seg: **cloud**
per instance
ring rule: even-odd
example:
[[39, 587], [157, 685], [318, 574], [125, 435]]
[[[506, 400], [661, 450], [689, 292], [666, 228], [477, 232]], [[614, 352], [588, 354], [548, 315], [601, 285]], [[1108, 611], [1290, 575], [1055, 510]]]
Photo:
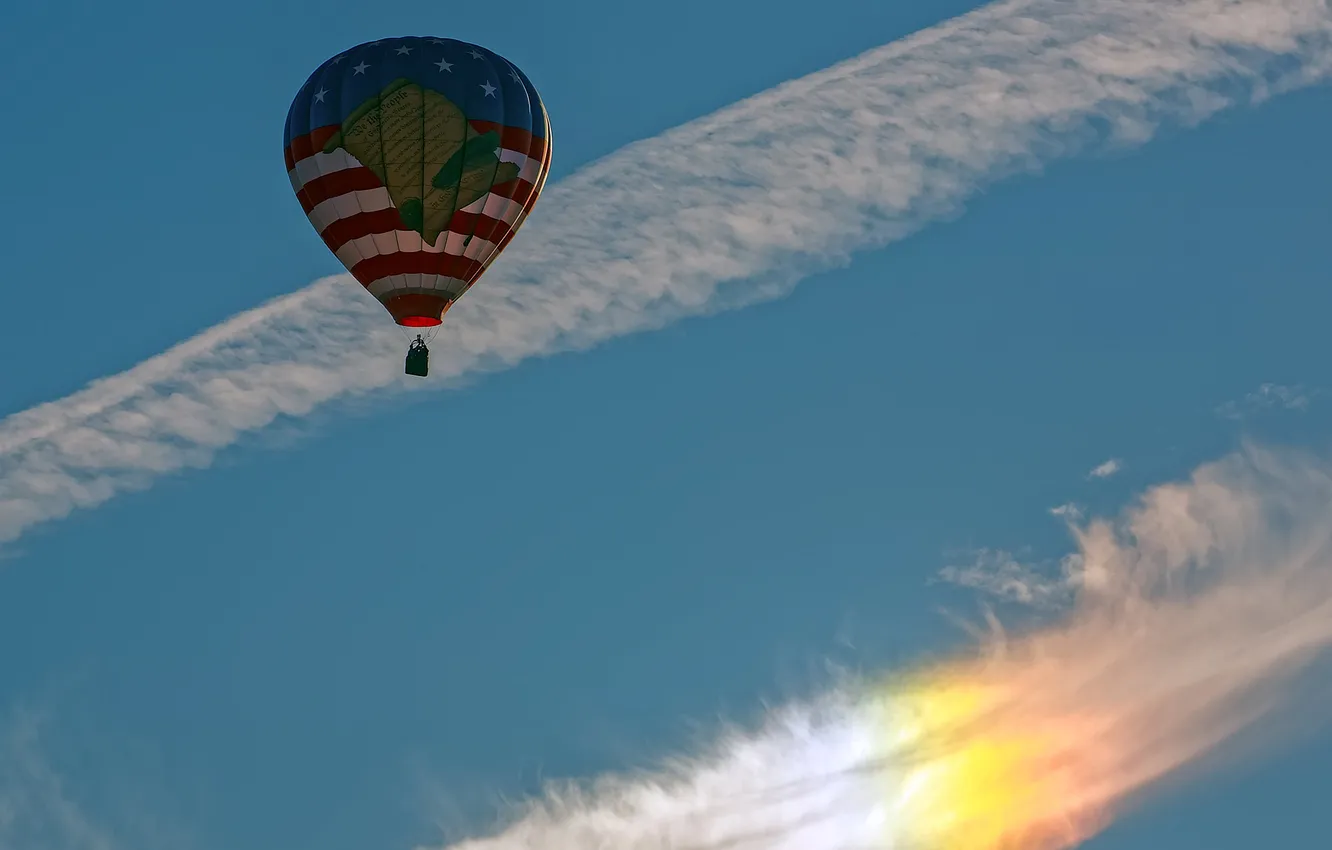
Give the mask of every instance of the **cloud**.
[[1072, 581], [1074, 562], [1063, 563], [1063, 575], [1056, 577], [1041, 569], [1023, 562], [1004, 550], [982, 549], [975, 553], [975, 562], [965, 566], [948, 565], [939, 571], [940, 578], [949, 583], [997, 597], [1005, 601], [1041, 608], [1053, 607], [1067, 602], [1074, 586]]
[[1219, 416], [1227, 419], [1240, 420], [1252, 415], [1270, 410], [1307, 411], [1312, 397], [1318, 393], [1298, 385], [1284, 385], [1272, 383], [1263, 383], [1256, 391], [1248, 393], [1240, 399], [1229, 401], [1217, 407], [1215, 412]]
[[1122, 468], [1122, 460], [1113, 458], [1107, 460], [1089, 471], [1088, 477], [1100, 479], [1108, 478], [1118, 473]]
[[[1301, 688], [1332, 644], [1332, 462], [1300, 453], [1250, 447], [1197, 469], [1188, 479], [1151, 488], [1119, 515], [1070, 526], [1077, 549], [1064, 558], [1077, 589], [1027, 632], [1007, 633], [998, 621], [967, 651], [893, 675], [844, 679], [820, 697], [773, 709], [755, 728], [726, 728], [710, 746], [668, 760], [661, 769], [549, 784], [543, 793], [514, 807], [493, 832], [452, 843], [451, 850], [571, 850], [588, 847], [632, 847], [638, 850], [836, 850], [847, 847], [895, 846], [926, 850], [965, 846], [979, 850], [1068, 850], [1094, 835], [1167, 778], [1200, 777], [1223, 762], [1213, 756], [1260, 755], [1302, 726], [1328, 723], [1329, 706]], [[994, 552], [985, 555], [1000, 574], [1027, 575], [1010, 557]]]
[[1076, 520], [1081, 518], [1083, 514], [1082, 508], [1075, 503], [1069, 502], [1050, 509], [1049, 513], [1054, 516], [1064, 518], [1070, 520]]
[[56, 705], [69, 699], [71, 678], [53, 688], [46, 687], [37, 701], [19, 701], [0, 714], [0, 850], [155, 850], [159, 848], [186, 850], [200, 846], [194, 834], [181, 826], [165, 783], [142, 760], [143, 751], [137, 742], [117, 741], [100, 729], [94, 731], [80, 722], [86, 702], [68, 705], [68, 712], [59, 712]]
[[49, 762], [41, 746], [40, 735], [43, 717], [29, 710], [15, 710], [0, 740], [0, 847], [4, 850], [39, 847], [55, 850], [116, 850], [119, 846], [105, 826], [91, 819], [65, 786], [64, 780]]
[[[453, 312], [432, 354], [433, 387], [556, 352], [585, 349], [614, 337], [783, 296], [804, 276], [848, 262], [853, 253], [887, 245], [934, 221], [959, 214], [967, 197], [996, 181], [1089, 149], [1142, 144], [1162, 125], [1193, 125], [1218, 111], [1323, 79], [1332, 69], [1332, 10], [1321, 0], [1009, 0], [994, 4], [781, 86], [608, 156], [550, 187], [515, 243]], [[209, 464], [217, 451], [282, 417], [299, 417], [333, 401], [404, 389], [402, 342], [380, 309], [347, 275], [325, 279], [224, 322], [148, 361], [59, 400], [18, 413], [0, 423], [0, 542], [12, 541], [34, 526], [144, 487], [161, 475]]]

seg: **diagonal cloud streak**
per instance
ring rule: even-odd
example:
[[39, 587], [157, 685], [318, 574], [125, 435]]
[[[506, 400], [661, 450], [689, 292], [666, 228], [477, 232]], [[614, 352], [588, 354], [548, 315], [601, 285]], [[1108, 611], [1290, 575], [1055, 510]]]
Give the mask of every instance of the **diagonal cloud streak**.
[[[454, 311], [431, 355], [435, 386], [536, 356], [589, 347], [620, 335], [657, 328], [681, 318], [743, 306], [784, 295], [804, 276], [848, 262], [852, 253], [887, 245], [933, 221], [957, 215], [966, 198], [990, 183], [1096, 146], [1142, 144], [1164, 125], [1189, 126], [1225, 108], [1322, 80], [1332, 69], [1332, 11], [1323, 0], [1012, 0], [991, 5], [766, 92], [608, 156], [549, 188], [517, 242]], [[377, 305], [346, 275], [325, 279], [235, 317], [119, 375], [0, 421], [0, 543], [15, 540], [31, 527], [150, 484], [159, 475], [208, 464], [217, 451], [280, 417], [298, 417], [334, 400], [407, 387], [401, 374], [401, 339]]]

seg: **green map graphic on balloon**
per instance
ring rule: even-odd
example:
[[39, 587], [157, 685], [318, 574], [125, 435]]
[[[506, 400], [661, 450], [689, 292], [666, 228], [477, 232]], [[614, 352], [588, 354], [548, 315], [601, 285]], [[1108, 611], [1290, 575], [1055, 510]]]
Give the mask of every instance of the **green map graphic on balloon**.
[[480, 133], [471, 127], [461, 109], [442, 94], [401, 78], [366, 100], [343, 121], [341, 128], [322, 148], [326, 154], [342, 147], [379, 178], [388, 192], [403, 224], [431, 245], [447, 229], [456, 211], [484, 196], [495, 185], [518, 177], [519, 165], [499, 160], [500, 136], [495, 130]]

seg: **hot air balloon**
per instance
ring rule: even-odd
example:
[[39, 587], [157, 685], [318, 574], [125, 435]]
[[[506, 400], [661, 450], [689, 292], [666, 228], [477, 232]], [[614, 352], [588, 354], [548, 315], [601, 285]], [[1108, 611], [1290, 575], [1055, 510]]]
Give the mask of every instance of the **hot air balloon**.
[[[415, 36], [366, 42], [326, 61], [310, 76], [292, 102], [286, 121], [284, 153], [291, 184], [311, 224], [346, 268], [404, 329], [437, 329], [446, 313], [510, 243], [542, 192], [551, 161], [550, 126], [545, 106], [532, 83], [516, 66], [485, 47], [453, 39]], [[418, 333], [408, 352], [405, 372], [424, 377], [428, 372], [428, 341]]]

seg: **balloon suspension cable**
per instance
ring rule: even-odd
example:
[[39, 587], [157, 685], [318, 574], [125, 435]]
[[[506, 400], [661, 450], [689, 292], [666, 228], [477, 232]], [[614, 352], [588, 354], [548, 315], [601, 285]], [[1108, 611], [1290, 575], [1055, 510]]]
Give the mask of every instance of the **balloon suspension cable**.
[[443, 322], [429, 329], [423, 333], [421, 328], [411, 328], [395, 324], [395, 326], [405, 342], [410, 343], [414, 342], [418, 336], [422, 337], [424, 343], [428, 346], [438, 335], [443, 328]]

